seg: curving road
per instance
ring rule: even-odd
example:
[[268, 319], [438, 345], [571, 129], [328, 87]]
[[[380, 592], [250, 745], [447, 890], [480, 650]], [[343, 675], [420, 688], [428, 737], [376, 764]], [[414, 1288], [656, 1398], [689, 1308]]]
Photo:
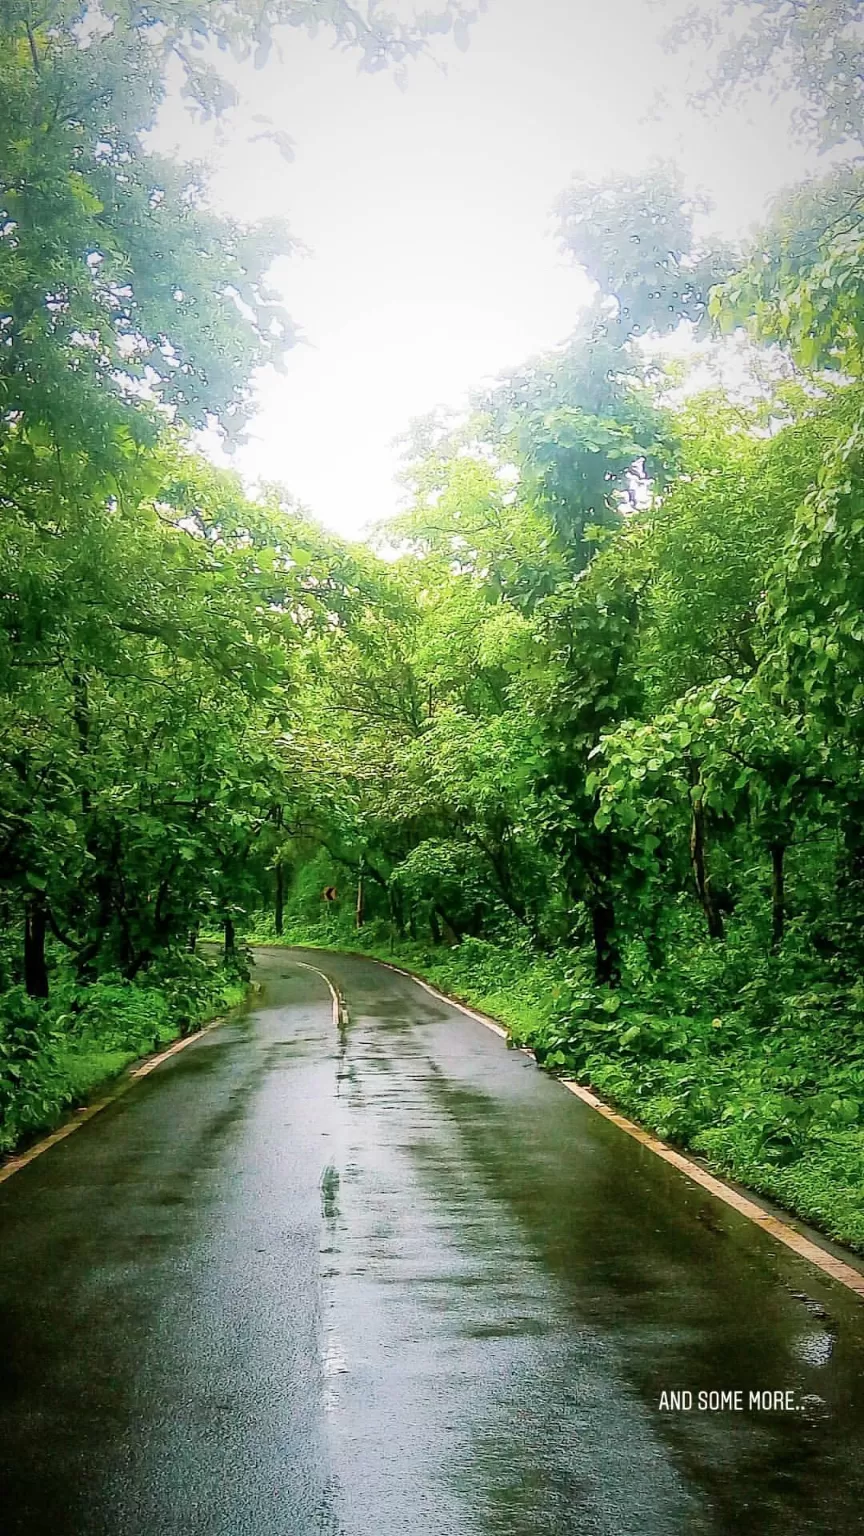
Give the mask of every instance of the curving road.
[[[255, 1009], [190, 1045], [0, 1187], [0, 1526], [5, 1536], [567, 1536], [839, 1536], [864, 1530], [864, 1305], [565, 1092], [479, 1024], [373, 961], [311, 953], [260, 951]], [[346, 994], [351, 1022], [336, 1026], [326, 981], [297, 961], [326, 970]], [[743, 1410], [699, 1411], [698, 1392], [742, 1390]], [[791, 1411], [749, 1410], [750, 1390], [793, 1392]], [[693, 1409], [660, 1410], [663, 1390], [693, 1391]]]

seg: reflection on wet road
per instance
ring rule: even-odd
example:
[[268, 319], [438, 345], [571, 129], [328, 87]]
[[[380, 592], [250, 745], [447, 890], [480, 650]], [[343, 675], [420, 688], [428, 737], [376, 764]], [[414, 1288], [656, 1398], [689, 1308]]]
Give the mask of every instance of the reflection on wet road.
[[[258, 957], [264, 992], [254, 1011], [178, 1055], [0, 1188], [0, 1506], [7, 1536], [470, 1536], [801, 1536], [864, 1532], [864, 1305], [552, 1083], [485, 1029], [375, 962], [304, 953], [345, 991], [351, 1022], [335, 1028], [325, 982], [275, 950]], [[698, 1392], [779, 1389], [795, 1393], [793, 1412], [699, 1411]], [[691, 1410], [660, 1411], [662, 1391], [692, 1391]]]

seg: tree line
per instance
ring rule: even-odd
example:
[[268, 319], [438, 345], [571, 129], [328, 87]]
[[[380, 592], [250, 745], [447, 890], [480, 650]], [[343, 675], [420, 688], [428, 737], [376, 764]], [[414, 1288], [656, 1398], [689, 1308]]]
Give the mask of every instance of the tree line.
[[[389, 569], [407, 604], [402, 616], [326, 636], [304, 687], [319, 739], [312, 758], [341, 768], [318, 784], [320, 835], [335, 862], [367, 872], [395, 926], [473, 936], [520, 932], [541, 948], [591, 944], [599, 983], [617, 984], [628, 944], [662, 968], [688, 908], [700, 912], [706, 935], [722, 946], [730, 921], [776, 952], [788, 937], [855, 965], [860, 962], [862, 641], [861, 385], [860, 172], [844, 171], [780, 200], [749, 259], [722, 249], [699, 250], [682, 186], [666, 167], [604, 187], [573, 186], [560, 204], [560, 239], [599, 282], [597, 300], [566, 348], [537, 359], [487, 393], [461, 421], [422, 423], [406, 473], [414, 504], [382, 535], [399, 554]], [[658, 359], [657, 341], [682, 321], [736, 333], [710, 389], [688, 394]]]
[[322, 27], [366, 69], [404, 68], [435, 32], [468, 27], [474, 13], [452, 0], [411, 25], [324, 0], [285, 0], [271, 8], [230, 0], [228, 4], [90, 7], [61, 0], [10, 0], [0, 18], [0, 909], [0, 985], [47, 997], [52, 967], [86, 982], [110, 973], [132, 981], [159, 959], [192, 942], [201, 921], [222, 922], [229, 937], [254, 885], [253, 850], [273, 851], [294, 780], [282, 746], [289, 728], [297, 654], [323, 628], [346, 623], [369, 583], [361, 560], [336, 547], [278, 490], [251, 503], [236, 476], [215, 470], [194, 448], [194, 432], [207, 427], [230, 445], [250, 415], [255, 369], [281, 363], [295, 326], [266, 277], [274, 256], [292, 248], [287, 231], [276, 223], [250, 229], [211, 211], [201, 168], [163, 159], [145, 147], [173, 69], [188, 99], [205, 118], [229, 111], [234, 91], [218, 64], [220, 53], [264, 63], [276, 27]]
[[[3, 984], [46, 998], [54, 970], [134, 980], [218, 923], [230, 953], [249, 916], [270, 905], [280, 932], [287, 903], [319, 902], [323, 885], [362, 881], [361, 917], [439, 943], [474, 937], [514, 939], [539, 951], [588, 947], [598, 983], [614, 989], [629, 963], [661, 970], [696, 918], [717, 947], [732, 928], [769, 953], [796, 945], [853, 974], [859, 963], [864, 872], [862, 726], [864, 228], [861, 172], [852, 165], [783, 195], [748, 249], [698, 236], [698, 212], [673, 167], [598, 185], [575, 180], [558, 205], [558, 239], [597, 287], [567, 346], [530, 361], [453, 417], [441, 412], [416, 426], [405, 467], [408, 510], [381, 530], [379, 552], [331, 539], [278, 487], [255, 499], [193, 449], [193, 432], [205, 426], [236, 436], [253, 406], [253, 370], [279, 361], [295, 332], [266, 272], [289, 238], [278, 226], [248, 229], [211, 212], [199, 171], [149, 154], [142, 139], [164, 97], [166, 60], [180, 60], [188, 92], [205, 112], [225, 110], [231, 98], [201, 38], [245, 55], [268, 47], [273, 25], [321, 20], [371, 68], [408, 61], [437, 30], [468, 27], [473, 13], [453, 4], [419, 27], [366, 23], [351, 6], [288, 5], [272, 17], [244, 5], [117, 10], [106, 29], [77, 7], [13, 4], [4, 11], [0, 60], [0, 711], [0, 902], [4, 911]], [[661, 346], [683, 326], [713, 341], [701, 364], [714, 378], [695, 392]], [[803, 43], [798, 70], [836, 140], [836, 98], [822, 92]]]

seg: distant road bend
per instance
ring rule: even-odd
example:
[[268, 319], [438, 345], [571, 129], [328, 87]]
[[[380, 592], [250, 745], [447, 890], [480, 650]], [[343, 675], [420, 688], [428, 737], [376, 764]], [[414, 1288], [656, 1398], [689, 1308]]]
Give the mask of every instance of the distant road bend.
[[[5, 1536], [705, 1536], [848, 1536], [864, 1528], [864, 1304], [583, 1105], [475, 1021], [373, 961], [309, 951], [259, 951], [260, 994], [253, 1009], [177, 1053], [86, 1124], [0, 1185], [0, 1526]], [[700, 1411], [697, 1393], [737, 1389], [793, 1392], [792, 1412]], [[347, 999], [350, 1021], [336, 1024], [327, 983], [310, 965], [332, 977]], [[693, 1391], [693, 1408], [661, 1412], [662, 1391]]]

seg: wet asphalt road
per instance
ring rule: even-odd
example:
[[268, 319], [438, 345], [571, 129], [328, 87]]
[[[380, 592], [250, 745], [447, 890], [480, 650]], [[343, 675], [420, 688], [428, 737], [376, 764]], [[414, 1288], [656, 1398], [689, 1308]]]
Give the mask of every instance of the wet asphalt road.
[[[258, 956], [264, 992], [248, 1015], [210, 1033], [143, 1079], [103, 1112], [0, 1186], [0, 1528], [5, 1536], [457, 1536], [796, 1536], [864, 1532], [864, 1305], [602, 1119], [481, 1026], [370, 960], [273, 951]], [[775, 1389], [795, 1391], [794, 1413], [659, 1411], [661, 1390]], [[326, 969], [346, 993], [351, 1022], [335, 1028], [326, 984], [294, 959]]]

